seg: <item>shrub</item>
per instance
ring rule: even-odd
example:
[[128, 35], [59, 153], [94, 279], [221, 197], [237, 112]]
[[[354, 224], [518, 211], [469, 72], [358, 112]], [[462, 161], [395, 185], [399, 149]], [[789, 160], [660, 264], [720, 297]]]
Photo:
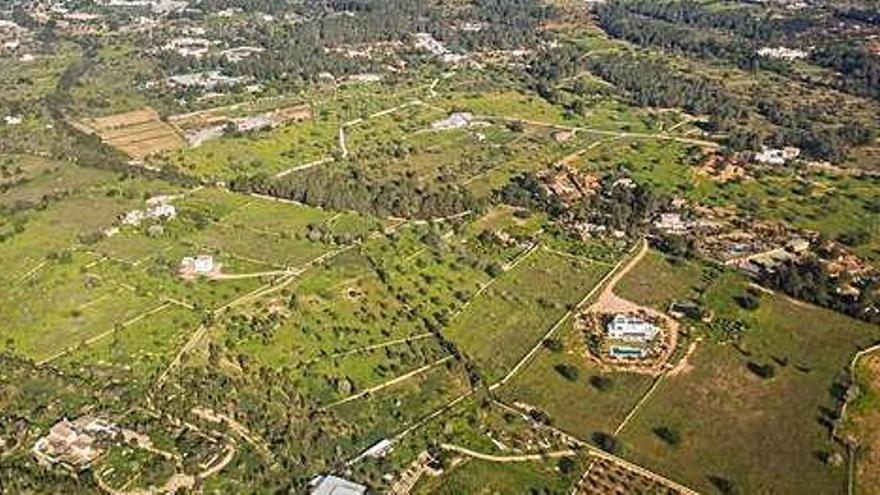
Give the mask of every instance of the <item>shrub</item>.
[[617, 454], [621, 449], [620, 441], [614, 436], [604, 432], [594, 432], [590, 439], [600, 448], [605, 451], [612, 454]]
[[610, 390], [613, 384], [612, 380], [606, 376], [598, 375], [592, 375], [589, 380], [590, 385], [600, 391], [606, 391]]
[[564, 363], [560, 363], [554, 367], [559, 374], [570, 381], [576, 381], [579, 376], [579, 370], [575, 366], [568, 364]]
[[746, 367], [753, 373], [763, 379], [769, 379], [774, 377], [776, 372], [775, 368], [772, 364], [768, 363], [763, 364], [754, 362], [749, 362]]
[[558, 353], [563, 351], [564, 347], [562, 341], [556, 338], [548, 338], [543, 341], [543, 346], [550, 351]]
[[660, 426], [652, 430], [660, 439], [666, 443], [671, 446], [677, 446], [681, 442], [681, 438], [679, 432], [671, 427], [665, 426]]

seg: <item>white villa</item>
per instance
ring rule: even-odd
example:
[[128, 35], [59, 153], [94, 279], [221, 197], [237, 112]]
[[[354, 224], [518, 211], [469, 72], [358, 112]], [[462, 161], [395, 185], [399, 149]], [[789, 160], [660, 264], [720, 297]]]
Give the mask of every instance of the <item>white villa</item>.
[[333, 475], [318, 476], [309, 483], [311, 489], [310, 492], [311, 495], [362, 495], [366, 493], [368, 487]]
[[661, 330], [656, 326], [640, 318], [634, 316], [622, 314], [616, 314], [608, 323], [606, 327], [607, 337], [611, 339], [633, 342], [639, 342], [644, 343], [653, 340]]
[[184, 257], [180, 264], [180, 273], [184, 275], [192, 274], [201, 275], [207, 275], [212, 273], [215, 267], [214, 263], [213, 256], [209, 255], [199, 255], [196, 257]]

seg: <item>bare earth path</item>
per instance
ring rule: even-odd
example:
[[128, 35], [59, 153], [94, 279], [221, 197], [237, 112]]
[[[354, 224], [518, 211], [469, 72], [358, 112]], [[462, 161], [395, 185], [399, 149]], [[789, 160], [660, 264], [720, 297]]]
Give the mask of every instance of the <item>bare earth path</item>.
[[578, 453], [574, 450], [569, 449], [550, 452], [501, 456], [487, 454], [475, 451], [456, 445], [443, 443], [440, 447], [445, 450], [452, 451], [475, 458], [492, 462], [508, 463], [513, 462], [522, 462], [539, 461], [547, 459], [573, 456]]

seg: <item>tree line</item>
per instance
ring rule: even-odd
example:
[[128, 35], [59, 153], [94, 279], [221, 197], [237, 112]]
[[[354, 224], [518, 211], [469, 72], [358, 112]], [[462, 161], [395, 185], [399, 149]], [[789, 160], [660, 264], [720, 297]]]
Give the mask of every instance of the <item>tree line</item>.
[[484, 205], [468, 191], [454, 184], [424, 185], [409, 177], [379, 181], [367, 179], [354, 166], [341, 169], [312, 169], [280, 178], [272, 178], [265, 175], [238, 178], [229, 184], [232, 189], [240, 192], [264, 194], [334, 210], [351, 210], [382, 217], [392, 216], [405, 218], [428, 219], [447, 217], [469, 211], [479, 211]]

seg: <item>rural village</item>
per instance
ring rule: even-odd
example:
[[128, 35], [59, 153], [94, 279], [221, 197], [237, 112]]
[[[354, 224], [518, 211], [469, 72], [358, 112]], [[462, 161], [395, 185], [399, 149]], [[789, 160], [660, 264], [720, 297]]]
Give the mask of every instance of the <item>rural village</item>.
[[314, 495], [506, 493], [615, 494], [877, 493], [880, 480], [880, 410], [876, 403], [880, 373], [880, 22], [870, 0], [829, 1], [565, 0], [333, 0], [324, 2], [256, 0], [17, 0], [0, 4], [0, 274], [5, 290], [0, 303], [0, 492], [29, 494], [306, 493]]

